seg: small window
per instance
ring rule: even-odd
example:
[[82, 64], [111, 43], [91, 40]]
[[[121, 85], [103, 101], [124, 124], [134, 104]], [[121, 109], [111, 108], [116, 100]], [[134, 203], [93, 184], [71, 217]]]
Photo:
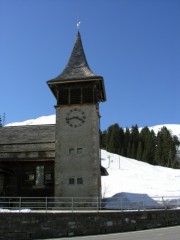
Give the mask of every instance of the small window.
[[83, 179], [81, 178], [77, 178], [77, 184], [83, 184]]
[[50, 173], [46, 173], [45, 176], [45, 180], [47, 181], [51, 181], [52, 179], [52, 174]]
[[69, 184], [72, 184], [70, 185], [75, 184], [75, 179], [73, 178], [69, 178]]
[[69, 154], [74, 154], [75, 153], [75, 149], [73, 148], [69, 148]]
[[43, 187], [44, 185], [44, 166], [37, 166], [36, 169], [36, 186], [39, 187]]
[[81, 148], [77, 148], [77, 154], [81, 154], [83, 151], [83, 149]]
[[35, 179], [35, 174], [33, 173], [27, 173], [29, 172], [25, 173], [25, 180], [28, 181], [34, 181]]
[[28, 175], [28, 180], [30, 181], [34, 181], [35, 178], [34, 173], [32, 173]]

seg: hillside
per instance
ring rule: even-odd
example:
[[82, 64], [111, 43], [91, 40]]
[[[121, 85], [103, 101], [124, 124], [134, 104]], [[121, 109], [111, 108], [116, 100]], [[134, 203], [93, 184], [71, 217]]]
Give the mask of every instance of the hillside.
[[132, 159], [125, 158], [116, 154], [112, 154], [104, 150], [101, 150], [101, 161], [102, 165], [106, 168], [109, 174], [108, 176], [102, 176], [102, 195], [105, 197], [109, 197], [113, 196], [118, 193], [124, 192], [146, 194], [150, 196], [180, 196], [180, 170], [157, 166], [150, 165], [150, 164], [139, 161]]

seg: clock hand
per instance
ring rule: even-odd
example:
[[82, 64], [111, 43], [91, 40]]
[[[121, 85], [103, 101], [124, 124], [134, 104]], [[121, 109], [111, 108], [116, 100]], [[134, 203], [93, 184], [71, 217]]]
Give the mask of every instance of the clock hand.
[[82, 119], [77, 116], [73, 116], [65, 119], [69, 120], [76, 119], [80, 120]]

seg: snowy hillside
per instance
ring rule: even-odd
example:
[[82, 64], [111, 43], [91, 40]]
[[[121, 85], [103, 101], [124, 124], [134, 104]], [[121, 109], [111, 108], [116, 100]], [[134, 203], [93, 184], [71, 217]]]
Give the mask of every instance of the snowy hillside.
[[55, 115], [50, 115], [48, 116], [42, 116], [38, 118], [34, 119], [26, 120], [22, 122], [15, 122], [7, 124], [6, 126], [14, 126], [29, 125], [38, 125], [51, 124], [55, 124]]
[[[158, 125], [150, 127], [149, 128], [149, 129], [154, 131], [156, 135], [158, 131], [160, 131], [163, 126], [165, 126], [169, 131], [170, 129], [171, 134], [174, 135], [176, 135], [180, 140], [180, 124], [166, 124], [162, 125]], [[138, 129], [141, 130], [141, 128]]]
[[124, 192], [146, 194], [150, 196], [180, 196], [180, 170], [151, 165], [143, 162], [123, 157], [116, 154], [112, 154], [104, 150], [101, 150], [101, 159], [102, 166], [106, 168], [109, 174], [108, 176], [102, 176], [102, 195], [105, 197], [109, 197], [113, 196], [118, 193]]

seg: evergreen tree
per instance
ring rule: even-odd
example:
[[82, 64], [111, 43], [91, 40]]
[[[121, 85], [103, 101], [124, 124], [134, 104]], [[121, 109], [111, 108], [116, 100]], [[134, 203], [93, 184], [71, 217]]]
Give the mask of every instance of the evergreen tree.
[[101, 132], [103, 131], [100, 131], [100, 145], [101, 149], [106, 149], [107, 143], [107, 131], [105, 130], [106, 131]]
[[156, 135], [154, 131], [152, 129], [151, 132], [151, 148], [150, 157], [151, 161], [148, 163], [154, 164], [152, 165], [156, 165], [155, 157], [156, 145]]
[[127, 153], [126, 157], [131, 158], [132, 154], [132, 144], [130, 140], [128, 143], [127, 149]]
[[2, 127], [2, 119], [0, 115], [0, 127]]
[[175, 158], [176, 153], [177, 151], [176, 146], [178, 146], [177, 138], [171, 135], [171, 134], [167, 128], [165, 127], [164, 127], [158, 132], [157, 137], [157, 142], [155, 155], [155, 159], [159, 166], [160, 165], [168, 167], [172, 167], [176, 165]]
[[176, 153], [177, 155], [178, 148], [180, 144], [180, 142], [177, 136], [175, 135], [176, 136], [172, 136], [172, 145], [171, 152], [173, 161], [171, 167], [176, 168], [174, 167], [179, 167], [179, 164], [176, 158]]
[[5, 113], [2, 115], [0, 115], [0, 127], [3, 127], [5, 123], [5, 119], [6, 117]]
[[116, 122], [116, 124], [110, 126], [104, 134], [106, 136], [104, 136], [106, 143], [106, 147], [107, 151], [114, 153], [121, 154], [123, 146], [124, 138], [124, 132], [123, 128], [119, 127], [119, 126]]
[[124, 140], [121, 152], [123, 154], [121, 155], [127, 157], [130, 156], [130, 154], [131, 154], [128, 146], [130, 141], [130, 132], [129, 128], [126, 128], [124, 135]]
[[141, 132], [140, 135], [141, 151], [140, 159], [139, 157], [138, 159], [149, 163], [152, 164], [154, 163], [155, 147], [155, 135], [154, 131], [150, 131], [148, 127], [144, 127]]
[[137, 159], [138, 160], [142, 160], [143, 150], [143, 142], [140, 136], [139, 138], [137, 152], [136, 160]]
[[113, 124], [115, 125], [112, 125], [108, 128], [107, 133], [107, 151], [114, 153], [117, 153], [119, 146], [120, 142], [119, 141], [119, 125], [117, 124]]
[[131, 130], [127, 127], [125, 131], [117, 124], [112, 125], [106, 130], [100, 133], [100, 140], [101, 148], [105, 149], [110, 152], [119, 154], [123, 156], [147, 162], [151, 164], [155, 164], [169, 167], [178, 167], [178, 162], [177, 164], [176, 157], [177, 149], [180, 144], [179, 140], [178, 140], [177, 136], [172, 136], [168, 129], [164, 127], [158, 132], [157, 137], [152, 129], [151, 132], [147, 126], [143, 128], [140, 133], [137, 125], [133, 125]]
[[136, 143], [134, 142], [132, 142], [131, 145], [131, 158], [136, 159], [137, 151]]
[[138, 146], [139, 138], [139, 130], [137, 124], [135, 125], [133, 125], [131, 129], [130, 142], [130, 146], [129, 146], [131, 149], [131, 158], [132, 158], [136, 159]]
[[123, 151], [123, 148], [125, 137], [124, 129], [120, 127], [119, 130], [119, 140], [120, 144], [119, 145], [118, 152], [116, 152], [120, 155]]

